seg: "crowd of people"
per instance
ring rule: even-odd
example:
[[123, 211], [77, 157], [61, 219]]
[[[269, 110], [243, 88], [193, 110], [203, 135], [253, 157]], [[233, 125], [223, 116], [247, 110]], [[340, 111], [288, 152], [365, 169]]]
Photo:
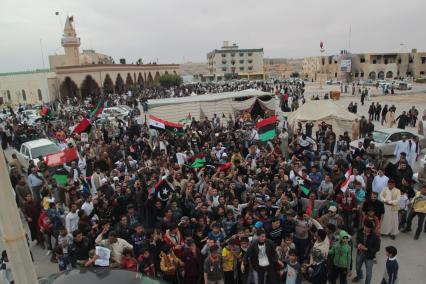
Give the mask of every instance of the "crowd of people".
[[[79, 159], [60, 168], [50, 169], [42, 159], [24, 168], [15, 154], [9, 161], [11, 180], [19, 207], [30, 229], [30, 239], [51, 254], [51, 261], [57, 262], [61, 271], [77, 266], [88, 267], [100, 265], [96, 247], [108, 248], [111, 253], [106, 265], [139, 272], [147, 276], [159, 277], [172, 283], [301, 283], [302, 279], [314, 283], [347, 283], [347, 278], [353, 275], [353, 281], [371, 282], [376, 253], [383, 248], [388, 256], [383, 283], [396, 284], [398, 278], [397, 249], [393, 246], [381, 248], [380, 241], [382, 237], [396, 238], [401, 229], [409, 233], [414, 216], [418, 216], [418, 223], [414, 238], [418, 239], [423, 230], [426, 211], [426, 166], [419, 174], [420, 188], [414, 191], [413, 172], [408, 159], [409, 153], [399, 150], [397, 162], [386, 167], [367, 130], [360, 135], [366, 139], [357, 149], [351, 150], [348, 143], [359, 136], [337, 135], [331, 125], [307, 123], [291, 130], [285, 122], [271, 141], [259, 141], [254, 120], [250, 117], [230, 119], [217, 117], [186, 123], [184, 135], [151, 129], [131, 116], [126, 123], [93, 125], [87, 142], [70, 129], [90, 111], [82, 107], [77, 110], [58, 105], [55, 111], [56, 123], [44, 119], [36, 126], [29, 126], [13, 114], [7, 121], [1, 136], [3, 148], [11, 147], [18, 133], [37, 128], [41, 136], [57, 140], [65, 148], [76, 148]], [[294, 109], [293, 104], [303, 97], [303, 85], [289, 86], [284, 85], [274, 89], [282, 98], [282, 107]], [[131, 100], [109, 97], [104, 105], [124, 103], [132, 105]], [[59, 171], [67, 173], [66, 181], [62, 185], [52, 176]], [[10, 139], [6, 137], [5, 130], [10, 131]]]

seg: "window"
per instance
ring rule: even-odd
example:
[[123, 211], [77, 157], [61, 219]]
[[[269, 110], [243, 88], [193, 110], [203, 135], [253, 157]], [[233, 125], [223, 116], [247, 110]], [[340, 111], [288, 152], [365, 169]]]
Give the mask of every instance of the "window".
[[335, 78], [337, 78], [337, 72], [335, 72], [334, 75]]
[[337, 62], [338, 61], [334, 60], [334, 64], [337, 64]]
[[244, 53], [239, 53], [239, 56], [242, 57], [244, 56]]
[[325, 58], [322, 58], [322, 65], [325, 65]]
[[364, 77], [364, 72], [361, 72], [360, 75], [360, 77]]
[[235, 53], [231, 53], [231, 57], [235, 57]]
[[363, 58], [360, 58], [360, 63], [365, 63], [365, 58], [361, 57]]
[[388, 63], [388, 59], [385, 59], [384, 62], [385, 65], [389, 64]]
[[409, 59], [409, 63], [413, 63], [413, 59], [410, 55]]
[[235, 65], [236, 61], [234, 60], [232, 60], [231, 63], [233, 65]]
[[239, 60], [239, 63], [242, 64], [244, 63], [244, 60]]
[[420, 71], [420, 75], [423, 76], [425, 75], [425, 71]]
[[332, 64], [332, 57], [329, 57], [328, 60], [328, 64]]
[[377, 60], [376, 62], [376, 58], [375, 60], [374, 58], [372, 64], [376, 64]]
[[401, 64], [402, 60], [401, 58], [398, 58], [398, 64]]
[[7, 97], [8, 101], [11, 101], [11, 97], [10, 92], [11, 91], [7, 90]]
[[22, 90], [22, 97], [23, 101], [26, 101], [27, 100], [26, 95], [26, 94], [25, 90]]
[[223, 52], [222, 57], [225, 58], [226, 56], [225, 52], [224, 54]]
[[421, 59], [421, 63], [424, 64], [426, 64], [426, 57], [422, 57]]
[[251, 64], [253, 61], [254, 60], [249, 59], [248, 62], [249, 63]]
[[250, 66], [249, 65], [248, 70], [252, 70], [253, 68], [254, 67]]
[[396, 142], [400, 140], [401, 140], [401, 133], [395, 133], [391, 135], [388, 139], [389, 142]]
[[222, 64], [226, 64], [228, 62], [226, 60], [222, 60]]
[[37, 90], [38, 96], [38, 100], [41, 101], [42, 101], [42, 94], [40, 89]]
[[355, 77], [356, 79], [359, 75], [359, 73], [357, 72], [355, 72]]
[[244, 71], [244, 67], [239, 67], [239, 69], [240, 71]]
[[248, 56], [252, 56], [252, 53], [250, 52], [249, 51]]
[[225, 72], [227, 69], [228, 68], [221, 68], [223, 69], [221, 70]]

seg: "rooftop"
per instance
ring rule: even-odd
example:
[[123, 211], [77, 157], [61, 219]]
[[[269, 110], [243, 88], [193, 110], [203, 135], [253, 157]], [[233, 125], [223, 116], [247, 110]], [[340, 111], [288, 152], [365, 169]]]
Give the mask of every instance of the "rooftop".
[[48, 68], [44, 69], [38, 69], [34, 70], [22, 71], [12, 72], [0, 73], [0, 76], [5, 76], [18, 75], [29, 74], [40, 73], [53, 72], [53, 70], [51, 69]]

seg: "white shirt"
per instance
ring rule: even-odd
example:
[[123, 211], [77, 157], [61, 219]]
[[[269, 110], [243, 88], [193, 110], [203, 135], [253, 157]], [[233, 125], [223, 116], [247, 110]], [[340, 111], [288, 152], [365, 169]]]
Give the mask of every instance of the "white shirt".
[[84, 202], [81, 208], [86, 214], [88, 217], [91, 214], [94, 208], [93, 204], [86, 201], [87, 202]]
[[384, 176], [376, 175], [373, 180], [372, 185], [372, 191], [378, 193], [378, 196], [380, 196], [381, 191], [387, 186], [389, 179], [387, 176], [383, 175]]
[[71, 211], [67, 214], [65, 219], [66, 227], [68, 233], [71, 233], [78, 229], [78, 225], [79, 219], [78, 214], [78, 210], [74, 213], [71, 212]]
[[410, 146], [408, 140], [405, 141], [405, 142], [401, 140], [396, 145], [395, 149], [394, 154], [396, 157], [396, 161], [399, 161], [401, 152], [405, 152], [407, 155], [408, 156], [410, 152]]
[[269, 261], [267, 256], [266, 253], [266, 245], [259, 245], [258, 243], [259, 255], [258, 253], [259, 266], [264, 267], [268, 266], [269, 265]]

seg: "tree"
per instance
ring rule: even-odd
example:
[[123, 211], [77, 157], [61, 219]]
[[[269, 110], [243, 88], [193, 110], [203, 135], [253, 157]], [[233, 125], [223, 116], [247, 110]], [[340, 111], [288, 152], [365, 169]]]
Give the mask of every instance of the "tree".
[[171, 74], [164, 74], [160, 76], [159, 80], [160, 86], [168, 88], [174, 86], [180, 86], [182, 83], [182, 79], [179, 75]]
[[290, 76], [292, 78], [299, 78], [300, 74], [297, 72], [292, 72]]

